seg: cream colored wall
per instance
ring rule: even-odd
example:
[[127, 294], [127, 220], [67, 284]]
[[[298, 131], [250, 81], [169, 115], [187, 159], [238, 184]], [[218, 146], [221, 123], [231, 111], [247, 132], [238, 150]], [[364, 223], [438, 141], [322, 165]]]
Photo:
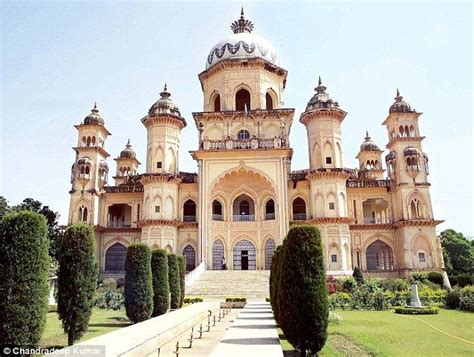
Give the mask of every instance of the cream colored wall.
[[[164, 120], [163, 121], [155, 120], [147, 129], [147, 156], [146, 173], [169, 173], [176, 174], [179, 170], [180, 130], [178, 126], [172, 125]], [[157, 162], [162, 161], [162, 168], [157, 168]]]
[[126, 204], [131, 206], [131, 227], [137, 227], [136, 223], [140, 218], [138, 215], [138, 205], [140, 205], [140, 217], [143, 212], [143, 192], [136, 192], [134, 193], [107, 193], [102, 195], [102, 199], [100, 201], [99, 225], [107, 228], [108, 218], [108, 208], [114, 204]]

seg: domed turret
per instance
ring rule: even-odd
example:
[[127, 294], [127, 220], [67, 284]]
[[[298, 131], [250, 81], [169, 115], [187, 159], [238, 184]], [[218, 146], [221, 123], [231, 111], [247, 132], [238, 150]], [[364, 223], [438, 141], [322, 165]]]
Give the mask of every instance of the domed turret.
[[395, 98], [395, 103], [393, 103], [389, 109], [389, 113], [412, 113], [416, 111], [411, 108], [411, 106], [405, 101], [403, 101], [403, 97], [400, 94], [399, 90], [397, 88], [397, 94]]
[[91, 124], [100, 125], [104, 125], [104, 121], [102, 117], [100, 116], [99, 111], [97, 108], [97, 104], [95, 102], [93, 109], [91, 109], [91, 114], [90, 114], [84, 118], [84, 124], [86, 125]]
[[315, 89], [316, 93], [313, 96], [308, 103], [306, 107], [306, 112], [314, 109], [321, 109], [338, 108], [339, 106], [338, 102], [331, 99], [326, 91], [327, 87], [322, 84], [321, 76], [320, 78], [319, 76], [318, 85]]
[[133, 151], [132, 146], [130, 143], [130, 139], [128, 139], [128, 141], [125, 147], [121, 152], [119, 156], [121, 158], [130, 158], [134, 159], [136, 158], [136, 154], [134, 150]]
[[364, 141], [361, 145], [360, 147], [360, 151], [382, 151], [371, 139], [371, 138], [368, 133], [368, 131], [366, 131], [366, 136]]
[[170, 99], [171, 93], [167, 91], [167, 86], [165, 83], [164, 90], [160, 94], [160, 98], [152, 105], [148, 112], [150, 117], [152, 117], [161, 114], [171, 114], [177, 116], [181, 116], [179, 109], [175, 103]]
[[279, 66], [279, 60], [275, 49], [272, 44], [262, 37], [252, 33], [254, 26], [252, 22], [244, 18], [244, 13], [242, 7], [240, 19], [233, 22], [231, 28], [234, 33], [220, 41], [211, 49], [206, 62], [206, 69], [208, 69], [220, 61], [230, 59], [241, 59], [260, 58], [265, 60], [274, 65]]

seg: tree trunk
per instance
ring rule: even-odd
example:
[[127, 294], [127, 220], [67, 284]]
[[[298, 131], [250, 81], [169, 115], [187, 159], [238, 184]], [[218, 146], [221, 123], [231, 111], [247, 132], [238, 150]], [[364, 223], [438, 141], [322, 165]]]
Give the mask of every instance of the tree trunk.
[[69, 346], [73, 345], [74, 341], [73, 340], [73, 335], [71, 327], [68, 331], [68, 346]]
[[304, 343], [301, 347], [300, 354], [301, 357], [306, 357], [306, 346]]

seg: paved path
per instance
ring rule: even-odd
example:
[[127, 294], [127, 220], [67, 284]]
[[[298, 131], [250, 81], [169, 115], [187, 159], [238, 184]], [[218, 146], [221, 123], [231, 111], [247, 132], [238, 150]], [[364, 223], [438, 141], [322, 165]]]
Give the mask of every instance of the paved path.
[[266, 302], [250, 302], [240, 312], [222, 338], [212, 351], [210, 357], [244, 357], [249, 357], [254, 356], [263, 357], [284, 356], [280, 345], [278, 335], [270, 304]]

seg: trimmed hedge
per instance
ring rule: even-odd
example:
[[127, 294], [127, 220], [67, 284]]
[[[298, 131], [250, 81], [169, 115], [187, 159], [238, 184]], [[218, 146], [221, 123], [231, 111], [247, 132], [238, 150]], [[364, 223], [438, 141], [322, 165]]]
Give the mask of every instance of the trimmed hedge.
[[467, 286], [463, 288], [462, 288], [460, 292], [460, 296], [459, 307], [460, 309], [465, 311], [474, 312], [474, 286]]
[[45, 326], [46, 315], [48, 307], [48, 296], [49, 290], [48, 277], [50, 265], [50, 259], [48, 255], [48, 243], [46, 219], [42, 215], [28, 211], [8, 212], [0, 222], [0, 314], [2, 322], [0, 324], [0, 340], [2, 344], [8, 344], [25, 347], [29, 346], [36, 347], [40, 339]]
[[169, 285], [171, 296], [171, 300], [170, 305], [171, 309], [178, 309], [180, 306], [181, 297], [180, 280], [180, 274], [178, 260], [176, 254], [168, 254], [169, 278]]
[[170, 290], [169, 285], [169, 278], [168, 255], [167, 251], [164, 249], [157, 249], [152, 251], [151, 264], [153, 292], [153, 309], [152, 316], [155, 317], [166, 313], [169, 308], [169, 294]]
[[125, 268], [125, 291], [124, 289], [126, 316], [134, 323], [140, 322], [149, 319], [153, 310], [153, 291], [151, 265], [151, 251], [145, 244], [139, 243], [128, 246]]
[[449, 292], [448, 292], [446, 296], [445, 305], [446, 307], [451, 309], [455, 309], [459, 308], [461, 293], [460, 289], [454, 289]]
[[307, 350], [314, 354], [318, 353], [323, 347], [327, 339], [328, 318], [329, 312], [325, 267], [320, 232], [316, 227], [307, 225], [294, 226], [289, 230], [283, 250], [281, 269], [281, 275], [279, 287], [279, 324], [287, 340], [305, 356]]
[[184, 304], [192, 304], [196, 303], [203, 302], [203, 298], [201, 297], [188, 297], [184, 298]]
[[279, 245], [275, 250], [272, 258], [269, 283], [270, 284], [269, 288], [270, 294], [270, 302], [275, 320], [278, 324], [278, 292], [281, 270], [281, 259], [283, 246]]
[[245, 297], [226, 297], [225, 300], [227, 302], [245, 302], [247, 301]]
[[427, 279], [433, 283], [438, 285], [442, 287], [443, 285], [443, 277], [440, 273], [436, 272], [429, 272], [427, 276]]
[[414, 307], [406, 306], [404, 307], [396, 307], [394, 312], [398, 314], [417, 315], [439, 314], [439, 308], [431, 306], [423, 307]]
[[179, 269], [180, 287], [180, 301], [179, 305], [180, 309], [183, 306], [185, 294], [185, 284], [186, 268], [186, 264], [185, 257], [181, 255], [177, 255], [177, 260]]
[[68, 345], [71, 345], [81, 337], [82, 337], [87, 330], [94, 303], [94, 294], [97, 286], [98, 268], [95, 256], [95, 240], [92, 226], [83, 224], [76, 224], [68, 227], [60, 241], [58, 259], [59, 263], [58, 282], [58, 314], [62, 322], [63, 329], [68, 335]]

